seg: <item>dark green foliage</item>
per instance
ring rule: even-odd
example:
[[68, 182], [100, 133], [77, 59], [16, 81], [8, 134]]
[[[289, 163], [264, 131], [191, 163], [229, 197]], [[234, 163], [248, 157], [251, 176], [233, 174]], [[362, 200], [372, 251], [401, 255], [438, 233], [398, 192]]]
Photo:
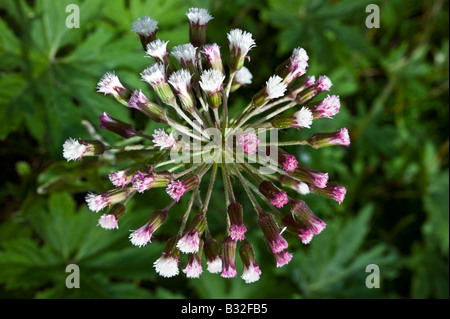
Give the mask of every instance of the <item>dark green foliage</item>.
[[[2, 176], [0, 190], [0, 298], [448, 298], [449, 220], [449, 78], [448, 1], [393, 1], [219, 0], [189, 1], [167, 0], [130, 1], [121, 0], [99, 1], [4, 0], [0, 2], [0, 149]], [[312, 130], [302, 132], [299, 138], [306, 138], [318, 131], [333, 131], [347, 126], [353, 141], [349, 148], [327, 148], [316, 150], [304, 147], [289, 148], [301, 161], [315, 169], [328, 172], [331, 179], [347, 188], [347, 196], [342, 205], [317, 195], [310, 195], [305, 199], [313, 211], [327, 223], [327, 228], [306, 247], [292, 235], [287, 235], [294, 258], [288, 266], [277, 269], [272, 255], [262, 242], [251, 207], [245, 196], [238, 196], [244, 207], [244, 216], [262, 273], [261, 281], [248, 285], [239, 278], [227, 280], [205, 272], [199, 279], [187, 280], [183, 274], [174, 279], [164, 279], [155, 274], [153, 263], [160, 255], [166, 239], [176, 232], [187, 201], [183, 199], [149, 245], [139, 249], [128, 242], [129, 230], [138, 228], [151, 212], [165, 206], [166, 200], [163, 190], [140, 194], [131, 201], [119, 230], [106, 231], [97, 226], [98, 214], [88, 211], [83, 199], [88, 191], [101, 192], [111, 188], [106, 174], [127, 164], [127, 158], [121, 157], [67, 163], [62, 157], [62, 144], [67, 137], [90, 137], [81, 120], [87, 121], [110, 143], [120, 139], [98, 127], [98, 116], [105, 111], [148, 132], [158, 126], [146, 122], [109, 97], [95, 92], [96, 83], [106, 71], [114, 70], [128, 87], [142, 88], [149, 97], [151, 92], [138, 75], [151, 61], [145, 58], [138, 37], [130, 32], [131, 24], [139, 16], [148, 15], [159, 21], [158, 38], [169, 40], [169, 48], [188, 41], [188, 25], [184, 14], [192, 6], [207, 8], [214, 17], [208, 28], [207, 40], [221, 45], [224, 61], [228, 56], [226, 33], [234, 27], [253, 32], [257, 47], [250, 51], [251, 61], [245, 64], [254, 75], [253, 83], [240, 91], [240, 101], [233, 96], [231, 113], [253, 95], [295, 47], [304, 47], [310, 56], [308, 74], [327, 74], [333, 82], [331, 94], [341, 95], [342, 111], [331, 121], [325, 119], [315, 122]], [[224, 227], [223, 191], [217, 182], [208, 214], [212, 230]], [[81, 268], [81, 289], [67, 289], [65, 266], [75, 263]], [[72, 3], [80, 5], [80, 29], [66, 29], [66, 6]], [[367, 264], [376, 264], [380, 267], [381, 288], [368, 289], [365, 285]], [[366, 29], [366, 4], [380, 5], [380, 29]], [[298, 136], [298, 132], [288, 131], [290, 137]]]

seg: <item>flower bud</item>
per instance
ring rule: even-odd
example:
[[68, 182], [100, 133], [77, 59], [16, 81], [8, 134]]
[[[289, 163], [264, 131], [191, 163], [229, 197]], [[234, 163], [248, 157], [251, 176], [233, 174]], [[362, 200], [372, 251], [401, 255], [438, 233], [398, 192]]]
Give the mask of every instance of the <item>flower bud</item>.
[[148, 169], [146, 165], [142, 163], [136, 163], [126, 169], [117, 171], [114, 172], [109, 174], [108, 176], [112, 184], [117, 187], [124, 187], [130, 183], [132, 182], [133, 175], [138, 171], [145, 171]]
[[257, 264], [252, 245], [246, 240], [244, 240], [241, 245], [239, 249], [239, 253], [244, 267], [243, 274], [241, 277], [246, 283], [251, 283], [255, 282], [259, 280], [261, 274], [261, 270], [259, 269], [259, 265]]
[[168, 210], [163, 210], [159, 211], [154, 211], [145, 224], [138, 229], [131, 233], [129, 237], [132, 244], [139, 247], [145, 246], [148, 243], [150, 243], [154, 232], [161, 226], [166, 219]]
[[288, 248], [288, 242], [280, 235], [280, 230], [274, 219], [273, 215], [265, 213], [260, 213], [259, 217], [257, 222], [263, 233], [265, 239], [269, 245], [273, 253], [276, 254]]
[[[305, 226], [309, 229], [311, 233], [311, 237], [318, 234], [326, 227], [326, 223], [317, 217], [306, 204], [304, 201], [298, 200], [291, 200], [291, 212], [299, 222]], [[306, 237], [305, 241], [308, 242], [311, 240]]]
[[189, 71], [190, 70], [185, 69], [181, 69], [171, 74], [169, 78], [169, 82], [173, 87], [181, 103], [182, 108], [187, 111], [191, 113], [195, 112], [196, 103], [196, 99], [192, 90], [191, 80], [192, 76]]
[[236, 241], [235, 241], [229, 236], [227, 236], [222, 243], [222, 272], [221, 277], [226, 278], [232, 278], [236, 276], [237, 275], [235, 261], [236, 245]]
[[142, 46], [143, 46], [144, 50], [146, 49], [147, 45], [151, 42], [155, 40], [158, 27], [157, 26], [158, 22], [154, 20], [147, 16], [144, 16], [140, 18], [133, 22], [132, 27], [132, 32], [134, 32], [138, 34], [140, 38]]
[[204, 242], [204, 253], [206, 258], [207, 264], [207, 270], [211, 273], [220, 273], [222, 270], [222, 261], [219, 255], [219, 246], [217, 242], [217, 241], [212, 238], [207, 236], [207, 237]]
[[213, 18], [206, 9], [198, 8], [190, 8], [186, 14], [189, 20], [190, 27], [189, 34], [190, 41], [193, 45], [197, 47], [201, 47], [205, 43], [206, 35], [206, 28], [209, 21]]
[[255, 47], [255, 42], [252, 38], [252, 34], [248, 32], [237, 29], [233, 29], [227, 35], [229, 42], [230, 56], [229, 54], [228, 64], [231, 70], [232, 71], [236, 71], [242, 68], [245, 58], [247, 57], [248, 51]]
[[101, 216], [98, 223], [102, 228], [107, 229], [118, 229], [118, 221], [125, 213], [126, 209], [125, 205], [121, 203], [116, 203], [118, 204], [114, 204], [108, 213]]
[[271, 122], [274, 127], [279, 129], [292, 128], [300, 129], [301, 128], [310, 128], [313, 120], [313, 116], [311, 111], [306, 107], [302, 107], [300, 110], [292, 114], [282, 114], [275, 117]]
[[201, 258], [202, 250], [203, 246], [203, 242], [204, 241], [200, 240], [199, 248], [197, 252], [188, 254], [188, 263], [186, 267], [183, 271], [186, 275], [187, 278], [199, 278], [200, 276], [203, 272]]
[[243, 222], [243, 210], [242, 205], [238, 204], [240, 203], [233, 202], [228, 206], [228, 216], [230, 224], [229, 229], [229, 234], [232, 239], [236, 241], [240, 241], [244, 239], [244, 235], [247, 230]]
[[128, 107], [136, 109], [140, 111], [146, 115], [154, 121], [158, 123], [166, 123], [167, 125], [167, 120], [166, 111], [158, 105], [148, 100], [145, 96], [140, 89], [139, 90], [135, 90], [130, 98], [128, 103]]
[[225, 78], [221, 71], [214, 69], [210, 69], [203, 72], [200, 77], [200, 83], [199, 81], [200, 86], [205, 93], [208, 104], [212, 109], [217, 108], [221, 105], [222, 101], [222, 93], [221, 91], [223, 86], [223, 82]]
[[293, 50], [291, 57], [279, 65], [276, 70], [276, 74], [282, 78], [284, 83], [288, 85], [297, 78], [306, 73], [306, 69], [308, 65], [307, 61], [308, 61], [309, 57], [304, 49], [299, 47]]
[[310, 186], [310, 188], [311, 192], [326, 196], [331, 198], [341, 204], [345, 198], [346, 192], [346, 188], [342, 186], [332, 183], [328, 183], [326, 187], [324, 188], [318, 188], [314, 186]]
[[206, 228], [207, 222], [205, 216], [202, 214], [197, 214], [193, 219], [189, 227], [182, 238], [178, 241], [177, 246], [181, 252], [186, 253], [194, 253], [198, 251], [200, 243], [200, 238], [203, 232]]
[[349, 146], [350, 144], [350, 139], [348, 131], [346, 128], [343, 128], [338, 131], [330, 133], [317, 133], [313, 135], [307, 140], [309, 144], [313, 147], [317, 149], [322, 147], [338, 145]]
[[328, 173], [324, 173], [313, 170], [300, 164], [299, 164], [297, 168], [292, 172], [289, 173], [290, 176], [296, 179], [298, 179], [309, 184], [312, 184], [319, 188], [323, 188], [326, 187], [328, 180]]
[[134, 174], [131, 181], [133, 185], [134, 189], [141, 193], [152, 188], [163, 187], [167, 186], [173, 179], [173, 175], [167, 171], [156, 172], [152, 166], [150, 172], [146, 171], [142, 172], [138, 171]]
[[129, 138], [138, 135], [138, 133], [131, 124], [128, 124], [122, 121], [116, 119], [112, 117], [106, 112], [105, 112], [99, 117], [100, 121], [100, 128], [108, 130], [113, 132], [125, 138]]
[[265, 196], [267, 199], [271, 201], [272, 205], [277, 206], [275, 207], [281, 208], [286, 204], [287, 204], [289, 200], [287, 195], [285, 191], [280, 190], [271, 182], [267, 180], [264, 181], [259, 184], [259, 190], [261, 194]]
[[163, 103], [173, 106], [177, 103], [173, 92], [169, 84], [166, 79], [167, 77], [164, 64], [159, 63], [155, 63], [154, 65], [147, 68], [141, 74], [142, 79], [151, 85]]
[[252, 80], [253, 76], [249, 70], [249, 69], [244, 66], [241, 69], [236, 72], [234, 77], [233, 80], [231, 88], [231, 92], [235, 91], [242, 86], [244, 86], [252, 83]]
[[221, 57], [220, 48], [217, 44], [213, 44], [205, 45], [201, 51], [200, 52], [204, 54], [211, 68], [219, 71], [223, 74], [225, 74]]
[[287, 87], [282, 78], [277, 75], [272, 75], [266, 83], [265, 87], [258, 92], [252, 99], [252, 106], [256, 108], [260, 107], [264, 105], [272, 99], [278, 98], [283, 96], [286, 91]]
[[175, 70], [175, 67], [169, 55], [167, 48], [168, 41], [165, 42], [159, 39], [156, 39], [148, 44], [146, 47], [146, 53], [153, 58], [155, 62], [164, 65], [164, 67], [168, 75], [172, 74]]
[[308, 185], [308, 184], [305, 183], [296, 179], [290, 177], [286, 175], [282, 175], [280, 179], [280, 182], [283, 187], [288, 187], [296, 191], [300, 194], [305, 195], [310, 193], [310, 189]]
[[178, 202], [182, 195], [191, 190], [195, 187], [199, 185], [199, 179], [198, 175], [192, 174], [185, 176], [182, 180], [171, 181], [169, 185], [167, 187], [166, 191], [168, 195]]
[[96, 212], [102, 210], [106, 207], [123, 201], [127, 199], [132, 190], [131, 188], [117, 188], [101, 194], [97, 194], [89, 193], [86, 197], [86, 201], [90, 210]]
[[83, 141], [85, 140], [78, 139], [68, 138], [63, 145], [63, 156], [67, 161], [74, 160], [81, 160], [85, 156], [95, 156], [102, 155], [106, 149], [103, 143], [97, 140]]
[[107, 72], [100, 80], [97, 85], [97, 91], [102, 93], [112, 95], [115, 99], [121, 103], [126, 106], [131, 95], [131, 91], [124, 86], [114, 72]]
[[169, 239], [163, 252], [160, 258], [154, 262], [154, 267], [156, 272], [163, 277], [169, 278], [178, 275], [179, 271], [178, 267], [180, 251], [176, 246], [178, 240], [177, 236]]
[[276, 267], [279, 268], [289, 263], [293, 256], [293, 255], [286, 250], [284, 250], [280, 252], [275, 254], [274, 255], [276, 262]]

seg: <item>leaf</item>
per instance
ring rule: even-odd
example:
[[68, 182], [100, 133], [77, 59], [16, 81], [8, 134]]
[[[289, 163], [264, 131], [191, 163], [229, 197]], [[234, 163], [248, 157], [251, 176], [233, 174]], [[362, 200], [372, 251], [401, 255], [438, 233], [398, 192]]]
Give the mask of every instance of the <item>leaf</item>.
[[370, 220], [373, 213], [373, 206], [365, 206], [352, 221], [334, 218], [320, 234], [314, 237], [309, 247], [299, 250], [295, 253], [292, 261], [286, 266], [282, 268], [284, 274], [291, 274], [298, 287], [302, 296], [309, 298], [338, 298], [354, 294], [357, 290], [360, 297], [365, 296], [369, 297], [381, 293], [374, 290], [367, 289], [365, 285], [365, 267], [370, 264], [377, 264], [380, 268], [382, 278], [387, 279], [394, 277], [396, 273], [395, 270], [400, 268], [399, 257], [394, 251], [390, 251], [384, 244], [378, 244], [368, 248], [364, 248], [364, 241], [368, 233]]
[[423, 226], [423, 232], [436, 246], [440, 248], [441, 252], [448, 255], [449, 245], [449, 171], [447, 170], [435, 176], [431, 181], [423, 200], [424, 202], [424, 208], [428, 215], [427, 219]]

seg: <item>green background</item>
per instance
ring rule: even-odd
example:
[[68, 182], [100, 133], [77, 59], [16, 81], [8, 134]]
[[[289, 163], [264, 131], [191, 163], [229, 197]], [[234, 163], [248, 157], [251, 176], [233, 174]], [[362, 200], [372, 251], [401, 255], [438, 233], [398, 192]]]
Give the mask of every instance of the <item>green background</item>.
[[[221, 0], [189, 1], [167, 0], [130, 1], [53, 1], [47, 0], [25, 1], [1, 0], [0, 5], [0, 151], [1, 158], [0, 208], [0, 298], [449, 298], [449, 171], [448, 167], [449, 127], [449, 78], [448, 1], [415, 1], [399, 0], [379, 1]], [[95, 92], [96, 83], [106, 71], [114, 70], [128, 87], [143, 87], [138, 74], [153, 61], [144, 56], [138, 37], [130, 31], [132, 21], [146, 14], [159, 22], [158, 37], [169, 41], [169, 48], [188, 41], [188, 25], [185, 14], [190, 7], [206, 7], [214, 18], [208, 25], [207, 41], [218, 43], [227, 55], [227, 34], [233, 27], [252, 32], [257, 45], [250, 53], [251, 59], [246, 65], [254, 75], [253, 83], [234, 94], [231, 101], [236, 108], [248, 101], [293, 49], [300, 46], [306, 49], [310, 58], [308, 75], [329, 75], [333, 83], [331, 94], [340, 95], [342, 111], [332, 120], [314, 122], [313, 131], [332, 131], [346, 126], [351, 133], [352, 146], [314, 150], [304, 147], [288, 148], [301, 160], [315, 169], [328, 172], [331, 180], [348, 188], [347, 197], [342, 205], [323, 197], [308, 195], [305, 200], [315, 213], [327, 223], [327, 228], [306, 247], [293, 236], [287, 235], [294, 258], [286, 267], [276, 268], [273, 257], [264, 245], [245, 195], [238, 197], [245, 207], [249, 231], [262, 272], [261, 280], [253, 284], [245, 284], [241, 278], [224, 279], [206, 272], [198, 279], [186, 279], [184, 274], [168, 279], [156, 276], [152, 264], [160, 255], [166, 239], [177, 232], [177, 224], [186, 204], [185, 198], [175, 208], [153, 242], [142, 248], [133, 247], [128, 240], [129, 230], [138, 227], [152, 211], [163, 207], [166, 197], [161, 189], [137, 195], [128, 205], [128, 210], [117, 231], [106, 231], [97, 226], [98, 214], [89, 211], [84, 201], [87, 192], [101, 192], [111, 188], [106, 175], [126, 162], [126, 158], [106, 159], [67, 163], [62, 157], [62, 143], [69, 137], [89, 138], [89, 133], [82, 119], [98, 130], [98, 116], [105, 111], [150, 133], [155, 127], [110, 98]], [[224, 228], [223, 190], [218, 182], [207, 216], [211, 229], [220, 234]], [[67, 289], [65, 266], [73, 263], [80, 267], [80, 289]], [[80, 29], [66, 29], [66, 6], [73, 3], [80, 7]], [[365, 7], [372, 2], [380, 7], [380, 28], [367, 29]], [[380, 267], [380, 289], [366, 289], [366, 267], [371, 263]], [[101, 137], [113, 144], [121, 138], [99, 129]], [[296, 132], [289, 132], [287, 137], [296, 138]]]

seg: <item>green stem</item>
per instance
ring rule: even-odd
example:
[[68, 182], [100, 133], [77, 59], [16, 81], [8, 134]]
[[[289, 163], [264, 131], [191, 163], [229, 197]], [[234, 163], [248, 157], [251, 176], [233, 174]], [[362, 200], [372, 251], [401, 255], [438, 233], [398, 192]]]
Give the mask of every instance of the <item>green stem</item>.
[[205, 200], [202, 206], [201, 212], [204, 216], [205, 215], [208, 208], [209, 203], [212, 192], [213, 187], [215, 182], [218, 166], [219, 165], [215, 164], [213, 166], [209, 184], [205, 199]]

